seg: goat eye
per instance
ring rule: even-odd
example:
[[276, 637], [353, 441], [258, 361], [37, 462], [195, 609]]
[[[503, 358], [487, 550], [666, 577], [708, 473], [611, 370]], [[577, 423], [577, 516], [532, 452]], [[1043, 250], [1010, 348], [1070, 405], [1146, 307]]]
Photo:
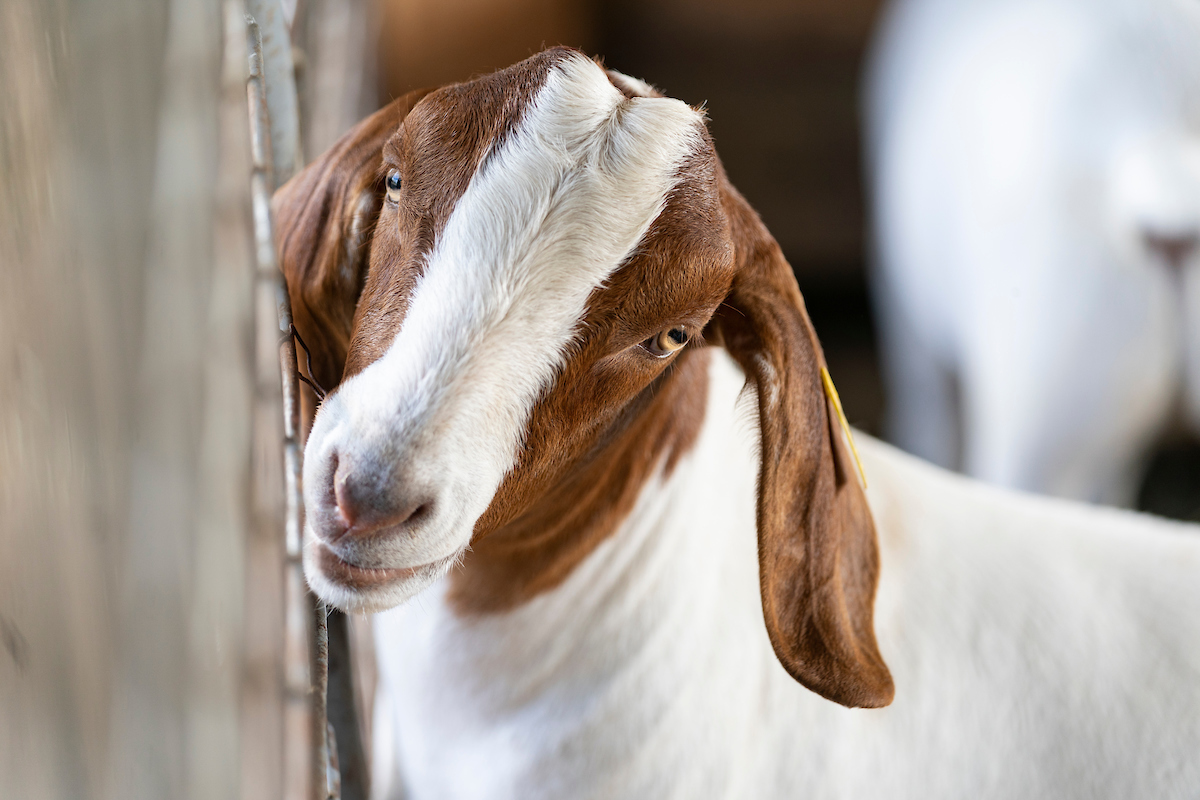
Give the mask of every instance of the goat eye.
[[393, 169], [388, 172], [385, 182], [388, 202], [394, 203], [398, 202], [402, 183], [400, 174], [398, 170]]
[[644, 345], [654, 356], [665, 357], [683, 348], [689, 340], [689, 335], [684, 329], [677, 327], [666, 330], [647, 340]]

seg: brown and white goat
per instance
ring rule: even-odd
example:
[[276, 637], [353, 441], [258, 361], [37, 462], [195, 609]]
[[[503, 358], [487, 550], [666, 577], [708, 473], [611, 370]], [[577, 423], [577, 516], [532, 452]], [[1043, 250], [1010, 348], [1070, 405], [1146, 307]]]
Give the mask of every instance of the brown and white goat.
[[376, 794], [419, 798], [1197, 796], [1200, 784], [1200, 539], [1167, 522], [1001, 492], [941, 472], [869, 440], [862, 443], [871, 492], [865, 495], [821, 381], [823, 357], [790, 268], [757, 216], [727, 181], [699, 112], [567, 49], [553, 49], [482, 79], [405, 96], [363, 122], [276, 195], [282, 257], [300, 330], [313, 349], [315, 378], [334, 389], [316, 412], [306, 450], [306, 575], [317, 594], [345, 610], [392, 610], [375, 618], [381, 680], [376, 709]]

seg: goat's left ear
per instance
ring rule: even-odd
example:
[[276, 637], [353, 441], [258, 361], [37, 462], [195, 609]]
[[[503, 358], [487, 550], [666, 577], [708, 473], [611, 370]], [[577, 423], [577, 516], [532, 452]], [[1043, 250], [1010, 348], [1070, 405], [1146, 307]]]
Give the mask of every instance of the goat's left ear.
[[757, 521], [762, 604], [769, 637], [781, 665], [800, 683], [828, 699], [852, 707], [882, 707], [892, 702], [895, 687], [875, 641], [873, 607], [879, 571], [879, 553], [872, 516], [822, 383], [823, 355], [790, 266], [755, 212], [722, 175], [721, 193], [734, 244], [737, 269], [729, 296], [711, 323], [712, 333], [738, 361], [757, 391], [761, 432], [761, 459]]
[[432, 90], [424, 89], [408, 93], [355, 125], [324, 153], [276, 191], [272, 200], [281, 267], [288, 285], [296, 327], [311, 350], [314, 378], [328, 390], [340, 382], [352, 332], [353, 319], [369, 261], [371, 240], [383, 201], [384, 189], [380, 171], [383, 147], [418, 101]]

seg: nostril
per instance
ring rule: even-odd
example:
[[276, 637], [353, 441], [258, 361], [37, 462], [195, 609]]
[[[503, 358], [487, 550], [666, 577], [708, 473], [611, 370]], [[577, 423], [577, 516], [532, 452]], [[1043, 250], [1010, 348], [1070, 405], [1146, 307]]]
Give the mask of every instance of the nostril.
[[1200, 243], [1200, 236], [1195, 232], [1185, 232], [1165, 233], [1153, 230], [1144, 230], [1143, 235], [1143, 241], [1153, 254], [1164, 261], [1167, 265], [1175, 269], [1181, 269], [1190, 256]]
[[348, 477], [342, 469], [338, 469], [334, 474], [333, 487], [334, 499], [340, 522], [348, 529], [354, 525], [358, 515], [351, 499], [351, 492], [348, 483]]
[[419, 522], [427, 517], [432, 515], [433, 506], [432, 502], [427, 501], [419, 504], [402, 522], [413, 523]]
[[343, 536], [362, 536], [381, 530], [403, 526], [411, 526], [433, 515], [434, 503], [428, 496], [409, 499], [399, 492], [370, 489], [376, 482], [368, 480], [365, 484], [358, 475], [357, 480], [347, 460], [338, 460], [335, 454], [333, 458], [334, 475], [332, 483], [332, 496], [336, 519], [329, 541], [335, 541]]
[[393, 506], [387, 511], [360, 521], [353, 532], [369, 533], [380, 529], [395, 529], [403, 527], [410, 529], [432, 515], [433, 511], [433, 502], [427, 500]]

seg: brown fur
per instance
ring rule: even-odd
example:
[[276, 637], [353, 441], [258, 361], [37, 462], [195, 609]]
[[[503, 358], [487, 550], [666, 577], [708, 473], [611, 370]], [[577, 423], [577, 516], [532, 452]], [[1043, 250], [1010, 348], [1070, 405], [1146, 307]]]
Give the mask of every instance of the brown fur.
[[[875, 642], [872, 618], [879, 563], [873, 523], [818, 377], [823, 358], [790, 268], [762, 223], [725, 177], [708, 137], [680, 171], [675, 190], [633, 258], [593, 295], [566, 365], [533, 411], [517, 463], [476, 525], [471, 549], [452, 581], [450, 599], [461, 614], [504, 612], [557, 585], [623, 521], [659, 463], [668, 473], [693, 443], [704, 418], [707, 358], [700, 346], [700, 331], [729, 348], [758, 390], [762, 436], [758, 533], [764, 617], [772, 644], [783, 666], [803, 685], [844, 705], [885, 706], [894, 689]], [[431, 92], [408, 95], [364, 122], [277, 195], [284, 267], [297, 303], [297, 324], [314, 349], [314, 371], [329, 385], [364, 368], [385, 353], [404, 318], [411, 290], [455, 203], [483, 159], [498, 148], [562, 50], [551, 50], [492, 76]], [[676, 324], [690, 330], [695, 341], [672, 358], [656, 359], [638, 344]], [[371, 208], [375, 227], [368, 260], [351, 224], [354, 209]], [[395, 166], [405, 181], [398, 207], [383, 202], [382, 175]]]

